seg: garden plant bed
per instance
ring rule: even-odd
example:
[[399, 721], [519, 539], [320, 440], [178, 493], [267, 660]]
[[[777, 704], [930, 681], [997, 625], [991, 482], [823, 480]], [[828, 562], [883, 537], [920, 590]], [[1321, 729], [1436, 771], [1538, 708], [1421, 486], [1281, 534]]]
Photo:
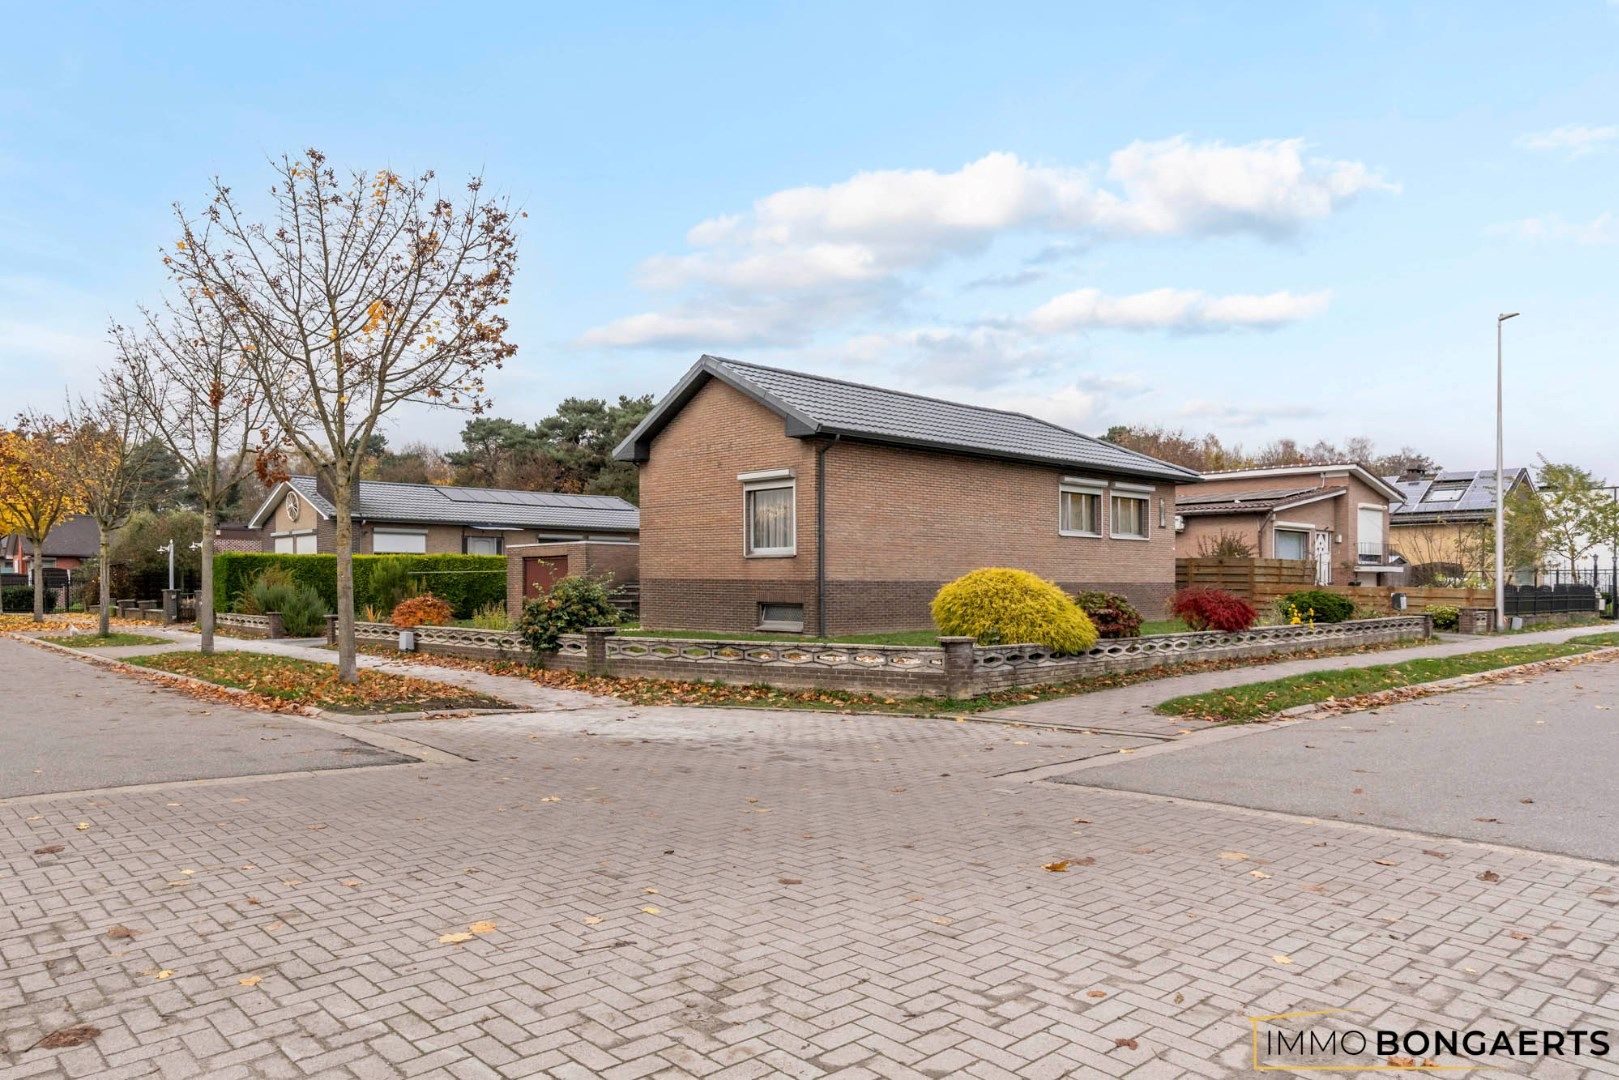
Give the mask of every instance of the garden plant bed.
[[1065, 683], [1001, 690], [963, 699], [813, 689], [799, 690], [698, 680], [676, 680], [591, 675], [566, 669], [545, 669], [514, 660], [473, 659], [420, 653], [402, 653], [390, 646], [360, 644], [360, 652], [392, 659], [408, 658], [412, 663], [529, 679], [541, 685], [617, 698], [634, 704], [807, 710], [926, 717], [952, 717], [1128, 686], [1186, 674], [1226, 670], [1294, 660], [1373, 653], [1420, 646], [1422, 641], [1404, 641], [1334, 649], [1303, 649], [1258, 659], [1234, 657], [1204, 660], [1163, 667], [1098, 675]]
[[1369, 667], [1309, 673], [1170, 699], [1156, 707], [1158, 713], [1219, 722], [1243, 722], [1272, 716], [1290, 708], [1410, 687], [1511, 666], [1580, 655], [1597, 649], [1619, 645], [1619, 632], [1573, 638], [1565, 642], [1514, 646], [1450, 657], [1418, 659]]
[[145, 634], [114, 631], [105, 636], [93, 633], [72, 635], [44, 636], [40, 640], [71, 648], [121, 647], [147, 645], [165, 645], [174, 643], [169, 639]]
[[516, 709], [510, 703], [460, 687], [392, 673], [361, 669], [357, 686], [339, 682], [336, 665], [299, 659], [242, 652], [221, 652], [210, 656], [186, 652], [128, 658], [126, 662], [140, 667], [191, 677], [258, 695], [334, 712], [359, 714], [474, 709]]
[[[98, 618], [95, 614], [73, 613], [48, 614], [43, 622], [35, 622], [29, 613], [7, 613], [0, 616], [0, 634], [19, 633], [40, 633], [61, 634], [70, 629], [77, 629], [94, 633], [98, 627]], [[110, 624], [116, 628], [126, 628], [142, 624], [114, 617]]]

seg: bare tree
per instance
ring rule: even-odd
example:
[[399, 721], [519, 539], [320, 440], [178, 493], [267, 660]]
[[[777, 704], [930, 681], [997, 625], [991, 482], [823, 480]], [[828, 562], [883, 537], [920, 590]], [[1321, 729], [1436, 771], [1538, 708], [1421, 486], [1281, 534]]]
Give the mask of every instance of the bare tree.
[[104, 374], [95, 395], [69, 404], [66, 415], [70, 451], [65, 457], [66, 467], [72, 470], [81, 507], [98, 526], [98, 633], [104, 637], [110, 633], [111, 586], [110, 561], [111, 535], [125, 524], [135, 509], [147, 465], [156, 450], [141, 422], [142, 414], [115, 372]]
[[254, 452], [270, 444], [269, 409], [255, 372], [211, 303], [191, 289], [170, 304], [163, 316], [144, 310], [140, 329], [113, 324], [109, 331], [119, 358], [112, 380], [157, 440], [178, 458], [202, 516], [200, 583], [197, 612], [202, 654], [214, 652], [215, 606], [213, 566], [214, 542], [220, 509], [231, 501], [241, 483], [253, 474]]
[[313, 463], [335, 509], [340, 677], [357, 682], [352, 565], [352, 507], [372, 436], [382, 416], [407, 403], [428, 403], [481, 412], [488, 406], [483, 375], [516, 352], [499, 309], [508, 299], [516, 258], [516, 239], [506, 201], [484, 194], [481, 179], [471, 180], [459, 207], [436, 189], [432, 172], [407, 181], [391, 171], [340, 177], [313, 148], [299, 158], [283, 157], [277, 164], [270, 222], [256, 222], [230, 189], [216, 179], [207, 212], [193, 220], [176, 208], [182, 235], [165, 259], [178, 283], [213, 304], [235, 346], [253, 370], [287, 446]]

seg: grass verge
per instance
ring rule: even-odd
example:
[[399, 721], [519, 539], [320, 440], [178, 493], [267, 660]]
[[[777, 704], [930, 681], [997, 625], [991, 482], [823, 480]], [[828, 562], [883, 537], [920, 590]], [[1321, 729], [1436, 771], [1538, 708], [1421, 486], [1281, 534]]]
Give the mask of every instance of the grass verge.
[[39, 639], [53, 644], [73, 648], [115, 647], [149, 645], [162, 645], [171, 644], [170, 639], [149, 635], [125, 632], [111, 632], [107, 635], [91, 634], [49, 636]]
[[128, 658], [126, 663], [158, 671], [187, 676], [279, 700], [342, 713], [387, 713], [484, 708], [512, 708], [509, 702], [456, 686], [387, 672], [361, 669], [357, 686], [340, 683], [335, 665], [286, 657], [242, 652], [220, 652], [207, 657], [199, 653], [178, 652]]
[[1578, 655], [1603, 647], [1619, 645], [1619, 632], [1581, 636], [1564, 642], [1514, 646], [1448, 657], [1414, 659], [1389, 664], [1309, 673], [1170, 699], [1156, 707], [1157, 713], [1220, 722], [1241, 722], [1271, 716], [1290, 708], [1402, 688], [1517, 665]]
[[360, 645], [361, 652], [428, 666], [439, 666], [528, 679], [541, 685], [617, 698], [634, 704], [817, 710], [850, 714], [861, 713], [912, 716], [957, 716], [1083, 694], [1182, 675], [1292, 660], [1387, 651], [1425, 644], [1419, 640], [1342, 649], [1299, 650], [1263, 658], [1207, 660], [1138, 671], [1093, 676], [1068, 683], [1003, 690], [968, 699], [890, 696], [864, 692], [782, 689], [761, 685], [736, 685], [711, 681], [684, 681], [589, 675], [562, 669], [540, 669], [517, 660], [478, 660], [419, 653], [402, 654], [390, 646]]

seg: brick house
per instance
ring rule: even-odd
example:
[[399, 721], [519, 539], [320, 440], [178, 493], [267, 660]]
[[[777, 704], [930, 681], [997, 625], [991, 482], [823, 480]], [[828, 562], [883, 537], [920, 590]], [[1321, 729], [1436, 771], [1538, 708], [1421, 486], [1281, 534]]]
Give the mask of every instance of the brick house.
[[[1396, 546], [1411, 564], [1419, 581], [1493, 575], [1492, 544], [1496, 479], [1494, 469], [1481, 470], [1412, 472], [1384, 478], [1403, 494], [1391, 507], [1391, 537]], [[1536, 485], [1529, 468], [1516, 467], [1503, 470], [1510, 513], [1515, 496], [1533, 494]], [[1511, 568], [1512, 584], [1535, 584], [1536, 570], [1533, 565]]]
[[1356, 463], [1329, 463], [1205, 473], [1197, 487], [1181, 489], [1176, 496], [1176, 554], [1184, 559], [1207, 553], [1222, 534], [1242, 538], [1257, 557], [1314, 561], [1320, 584], [1389, 585], [1401, 581], [1406, 563], [1389, 541], [1390, 506], [1401, 502], [1400, 490]]
[[1174, 583], [1174, 537], [1171, 521], [1175, 485], [1197, 480], [1189, 471], [1026, 415], [958, 403], [704, 355], [616, 450], [616, 457], [639, 464], [642, 513], [640, 583], [642, 623], [651, 628], [844, 634], [931, 628], [930, 602], [941, 584], [986, 565], [1022, 567], [1071, 590], [1104, 589], [1125, 594], [1151, 617], [1161, 613]]
[[[99, 529], [94, 519], [86, 515], [74, 515], [63, 520], [47, 534], [41, 547], [41, 563], [46, 570], [75, 570], [94, 560], [98, 553]], [[0, 537], [0, 563], [7, 572], [26, 576], [30, 581], [33, 558], [32, 544], [20, 534]]]
[[[368, 481], [360, 481], [355, 499], [353, 545], [356, 554], [503, 554], [508, 546], [554, 541], [634, 540], [640, 518], [636, 506], [618, 497]], [[335, 550], [335, 508], [315, 476], [295, 476], [275, 487], [247, 524], [260, 532], [260, 550], [295, 554], [328, 553]]]

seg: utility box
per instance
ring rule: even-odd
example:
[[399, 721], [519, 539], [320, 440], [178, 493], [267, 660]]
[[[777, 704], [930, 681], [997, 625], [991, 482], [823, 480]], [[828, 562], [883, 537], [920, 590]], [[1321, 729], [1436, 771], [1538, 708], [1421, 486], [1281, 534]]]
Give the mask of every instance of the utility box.
[[1402, 592], [1393, 592], [1390, 597], [1391, 608], [1395, 611], [1402, 612], [1408, 610], [1408, 597], [1406, 593]]

